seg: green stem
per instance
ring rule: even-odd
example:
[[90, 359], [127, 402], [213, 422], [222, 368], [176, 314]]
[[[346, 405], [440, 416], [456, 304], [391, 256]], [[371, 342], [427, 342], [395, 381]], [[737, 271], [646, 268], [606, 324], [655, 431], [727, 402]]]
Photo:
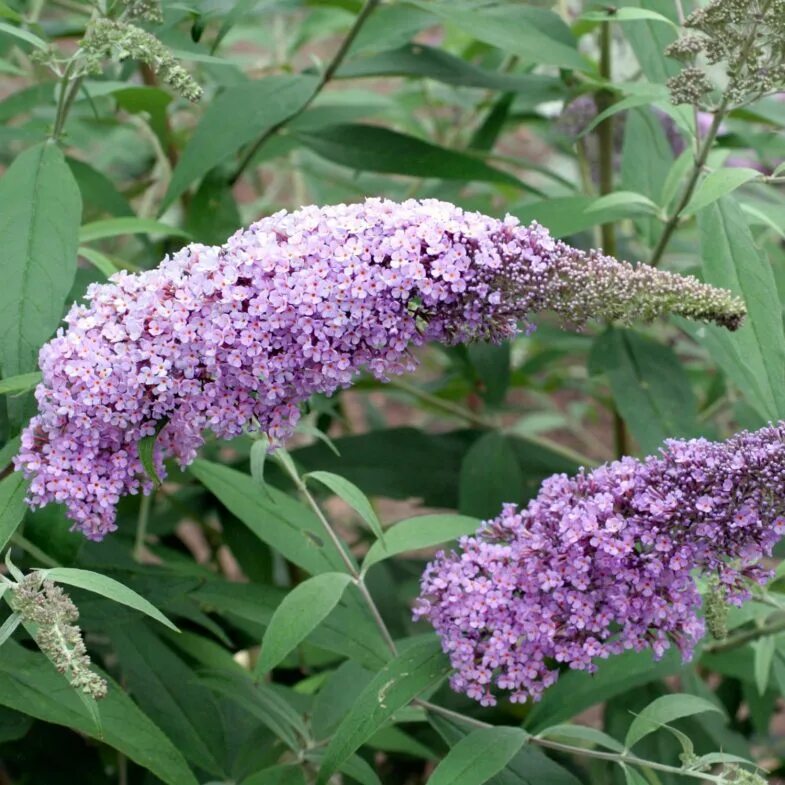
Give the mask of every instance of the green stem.
[[[346, 552], [340, 539], [303, 480], [290, 460], [279, 461], [316, 515], [328, 536], [338, 549], [349, 573], [353, 576], [363, 598], [384, 640], [393, 656], [397, 655], [397, 647], [361, 575]], [[531, 744], [561, 752], [603, 760], [622, 765], [631, 765], [647, 769], [661, 771], [683, 776], [697, 778], [710, 782], [723, 783], [723, 778], [704, 773], [691, 771], [650, 761], [626, 753], [612, 753], [568, 745], [530, 735], [527, 740]], [[494, 726], [481, 720], [469, 717], [426, 700], [416, 699], [412, 703], [432, 712], [474, 728], [489, 728]]]
[[60, 137], [65, 119], [65, 109], [67, 97], [69, 90], [71, 74], [76, 63], [72, 58], [65, 67], [60, 83], [60, 89], [54, 124], [50, 138], [56, 142]]
[[785, 631], [785, 619], [779, 619], [777, 621], [736, 634], [727, 638], [727, 639], [707, 644], [702, 650], [707, 653], [721, 653], [733, 650], [761, 638], [780, 633]]
[[[599, 147], [599, 190], [601, 196], [606, 196], [614, 192], [614, 115], [609, 115], [597, 128]], [[611, 24], [606, 22], [602, 26], [600, 32], [600, 75], [606, 83], [612, 81], [612, 33]], [[612, 407], [615, 458], [620, 458], [629, 453], [627, 425], [614, 404]], [[618, 247], [615, 222], [610, 222], [601, 225], [601, 241], [604, 253], [615, 258], [618, 254]], [[603, 89], [596, 93], [596, 102], [598, 113], [603, 113], [611, 107], [615, 99], [611, 91]]]
[[[660, 771], [682, 776], [697, 778], [704, 781], [720, 783], [724, 782], [723, 778], [703, 772], [692, 771], [651, 761], [626, 753], [605, 752], [566, 744], [535, 736], [528, 736], [527, 743], [556, 751], [608, 761], [621, 765], [628, 765]], [[416, 700], [417, 704], [431, 712], [475, 728], [489, 728], [493, 725], [424, 700]]]
[[[394, 378], [387, 382], [386, 386], [396, 388], [411, 395], [434, 408], [463, 420], [471, 425], [484, 429], [498, 429], [498, 424], [483, 416], [453, 402], [434, 395], [402, 379]], [[572, 449], [544, 437], [529, 435], [515, 434], [517, 438], [534, 446], [545, 449], [557, 454], [575, 464], [589, 468], [597, 465], [597, 461]]]
[[[599, 176], [600, 181], [599, 185], [600, 195], [605, 196], [612, 193], [614, 189], [614, 116], [610, 115], [598, 127], [597, 132], [599, 144], [599, 163], [600, 167]], [[606, 22], [601, 25], [600, 36], [600, 62], [599, 67], [600, 75], [605, 82], [610, 82], [612, 78], [612, 44], [611, 23]], [[617, 245], [615, 227], [613, 221], [602, 225], [602, 239], [603, 251], [610, 256], [617, 256]], [[614, 95], [610, 90], [602, 89], [596, 93], [597, 111], [601, 114], [610, 108], [614, 102]]]
[[[685, 189], [674, 211], [667, 220], [653, 252], [650, 265], [656, 267], [661, 261], [670, 240], [680, 222], [682, 213], [689, 203], [694, 193], [721, 124], [726, 114], [728, 106], [728, 100], [726, 96], [714, 115], [713, 121], [705, 138], [699, 146], [697, 155]], [[697, 125], [694, 132], [698, 133]]]
[[352, 27], [322, 74], [313, 93], [297, 112], [268, 129], [252, 144], [243, 157], [234, 173], [229, 180], [229, 185], [234, 185], [239, 179], [247, 167], [267, 140], [274, 135], [290, 121], [301, 115], [308, 108], [323, 89], [332, 79], [348, 53], [351, 46], [371, 13], [380, 2], [380, 0], [367, 0], [357, 16]]
[[364, 578], [346, 552], [343, 543], [335, 531], [316, 500], [310, 492], [306, 484], [289, 459], [280, 463], [287, 472], [304, 498], [319, 520], [325, 532], [337, 549], [347, 570], [352, 577], [366, 604], [383, 639], [393, 656], [397, 656], [397, 648], [376, 604], [365, 583]]
[[149, 495], [142, 495], [138, 516], [137, 526], [133, 551], [133, 557], [135, 561], [140, 562], [143, 556], [147, 531], [154, 492]]
[[48, 567], [57, 567], [61, 566], [58, 562], [20, 534], [17, 533], [12, 536], [11, 543], [20, 548], [26, 552], [40, 563]]

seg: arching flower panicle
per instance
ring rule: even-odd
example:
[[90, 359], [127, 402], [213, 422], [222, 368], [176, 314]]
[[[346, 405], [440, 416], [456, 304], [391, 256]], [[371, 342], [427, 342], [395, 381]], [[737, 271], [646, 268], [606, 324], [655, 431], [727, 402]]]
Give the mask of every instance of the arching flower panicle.
[[[770, 575], [758, 564], [785, 532], [785, 423], [753, 433], [742, 433], [721, 444], [702, 439], [667, 442], [660, 456], [639, 461], [629, 457], [571, 477], [555, 475], [544, 482], [538, 496], [522, 511], [510, 504], [474, 536], [462, 538], [458, 552], [439, 553], [424, 573], [415, 615], [433, 624], [454, 667], [452, 687], [486, 704], [495, 704], [494, 690], [508, 691], [513, 701], [537, 700], [564, 667], [593, 671], [597, 660], [628, 650], [651, 649], [658, 658], [674, 643], [687, 659], [704, 632], [700, 597], [693, 578], [696, 570], [708, 575], [716, 599], [737, 604], [747, 597], [749, 581], [764, 581]], [[723, 623], [715, 603], [706, 612], [714, 632], [722, 634]]]
[[39, 352], [43, 381], [35, 391], [40, 411], [24, 432], [17, 464], [31, 480], [29, 502], [35, 506], [64, 501], [75, 526], [96, 540], [115, 527], [115, 508], [121, 496], [151, 490], [137, 453], [139, 441], [157, 434], [154, 458], [159, 476], [164, 476], [163, 459], [174, 455], [183, 467], [193, 460], [207, 430], [222, 438], [235, 437], [254, 425], [278, 443], [290, 435], [308, 396], [348, 386], [363, 367], [380, 379], [411, 370], [415, 364], [410, 349], [430, 340], [450, 344], [478, 339], [501, 340], [516, 334], [535, 312], [550, 308], [577, 325], [591, 317], [630, 320], [671, 312], [737, 327], [745, 313], [743, 303], [727, 292], [679, 276], [577, 250], [555, 240], [538, 224], [525, 227], [512, 217], [501, 221], [434, 200], [398, 203], [371, 198], [363, 203], [276, 213], [235, 234], [221, 247], [190, 244], [153, 270], [134, 275], [118, 272], [108, 283], [89, 287], [86, 304], [75, 304], [66, 317], [67, 326]]

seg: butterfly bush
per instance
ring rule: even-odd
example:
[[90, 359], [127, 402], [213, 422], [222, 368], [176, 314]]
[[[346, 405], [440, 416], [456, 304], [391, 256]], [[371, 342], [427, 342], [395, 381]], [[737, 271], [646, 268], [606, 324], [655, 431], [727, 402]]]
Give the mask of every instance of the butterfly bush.
[[173, 455], [183, 467], [193, 460], [207, 430], [225, 439], [256, 428], [278, 443], [291, 434], [300, 414], [299, 405], [315, 392], [329, 394], [350, 384], [362, 367], [381, 380], [410, 370], [416, 365], [410, 349], [431, 340], [449, 344], [477, 339], [501, 340], [515, 334], [531, 313], [549, 308], [578, 325], [590, 317], [622, 320], [649, 319], [669, 311], [735, 328], [745, 314], [742, 301], [691, 278], [616, 261], [597, 252], [584, 253], [554, 239], [540, 225], [522, 226], [511, 216], [502, 221], [434, 200], [397, 202], [369, 198], [365, 203], [280, 212], [236, 233], [222, 246], [189, 245], [146, 273], [117, 273], [106, 283], [89, 287], [86, 304], [73, 305], [65, 320], [67, 325], [39, 353], [43, 380], [36, 390], [39, 412], [24, 432], [17, 464], [31, 480], [28, 502], [34, 506], [63, 501], [76, 527], [93, 540], [115, 529], [115, 508], [121, 496], [152, 490], [137, 452], [140, 441], [156, 435], [154, 463], [163, 477], [163, 460]]
[[698, 616], [701, 601], [693, 576], [697, 569], [717, 585], [724, 600], [736, 604], [747, 598], [749, 580], [763, 582], [769, 575], [758, 563], [785, 531], [783, 483], [785, 476], [785, 423], [752, 433], [744, 432], [721, 444], [702, 439], [666, 442], [661, 455], [640, 461], [629, 457], [571, 477], [561, 474], [550, 477], [525, 509], [506, 504], [498, 518], [485, 523], [475, 536], [461, 538], [459, 552], [438, 553], [424, 573], [414, 616], [432, 622], [455, 669], [451, 686], [488, 706], [495, 704], [494, 688], [510, 692], [511, 701], [537, 700], [565, 666], [578, 670], [595, 671], [595, 661], [628, 650], [652, 649], [658, 659], [674, 643], [687, 660], [704, 632], [704, 620]]

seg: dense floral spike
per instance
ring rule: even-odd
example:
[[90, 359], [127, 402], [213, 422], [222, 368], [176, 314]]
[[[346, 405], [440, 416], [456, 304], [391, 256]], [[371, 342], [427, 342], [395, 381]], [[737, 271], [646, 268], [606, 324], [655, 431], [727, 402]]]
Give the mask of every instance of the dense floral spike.
[[40, 350], [43, 381], [36, 391], [40, 412], [25, 431], [17, 464], [32, 479], [29, 502], [37, 507], [52, 501], [66, 502], [70, 516], [88, 537], [98, 539], [114, 528], [114, 509], [121, 495], [150, 489], [138, 457], [137, 444], [166, 422], [157, 439], [155, 457], [160, 474], [165, 456], [175, 456], [184, 467], [193, 460], [207, 428], [220, 437], [234, 437], [248, 428], [260, 429], [278, 443], [290, 434], [299, 416], [299, 404], [315, 392], [330, 393], [350, 383], [363, 366], [380, 379], [412, 369], [414, 361], [408, 349], [429, 340], [453, 343], [475, 339], [501, 340], [514, 334], [530, 313], [550, 307], [575, 323], [594, 317], [632, 320], [670, 311], [736, 328], [745, 311], [740, 300], [695, 280], [578, 251], [554, 239], [540, 226], [521, 227], [513, 217], [500, 221], [435, 200], [398, 203], [371, 198], [363, 204], [281, 212], [238, 232], [221, 247], [187, 246], [154, 270], [133, 276], [122, 272], [88, 290], [89, 305], [75, 305], [66, 317], [68, 328]]
[[729, 602], [738, 603], [747, 597], [746, 581], [767, 579], [768, 575], [758, 564], [785, 531], [785, 423], [753, 433], [742, 433], [721, 444], [703, 440], [667, 441], [661, 456], [638, 461], [629, 457], [570, 478], [559, 474], [548, 479], [524, 511], [510, 504], [474, 536], [461, 539], [459, 553], [439, 553], [424, 573], [414, 616], [428, 619], [436, 629], [456, 671], [451, 686], [487, 705], [494, 704], [493, 688], [509, 691], [513, 701], [537, 700], [545, 688], [557, 679], [560, 665], [591, 671], [596, 660], [626, 650], [651, 648], [658, 658], [674, 642], [687, 659], [705, 630], [693, 570], [703, 571]]

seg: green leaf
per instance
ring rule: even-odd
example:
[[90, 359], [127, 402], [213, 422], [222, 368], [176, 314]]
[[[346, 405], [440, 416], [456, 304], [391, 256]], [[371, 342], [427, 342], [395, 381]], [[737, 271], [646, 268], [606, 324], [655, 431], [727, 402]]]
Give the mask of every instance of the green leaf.
[[540, 702], [532, 708], [526, 720], [526, 727], [532, 732], [536, 732], [553, 724], [562, 722], [576, 716], [586, 709], [621, 694], [630, 693], [636, 689], [653, 681], [678, 673], [682, 666], [678, 653], [671, 649], [660, 661], [654, 661], [650, 652], [626, 652], [611, 659], [597, 663], [597, 671], [592, 674], [581, 671], [569, 671], [561, 676], [556, 684], [548, 689]]
[[257, 484], [265, 493], [272, 502], [272, 500], [264, 474], [266, 462], [269, 454], [269, 440], [265, 437], [261, 437], [253, 442], [250, 452], [250, 469], [251, 475]]
[[623, 206], [630, 210], [638, 208], [638, 212], [650, 213], [654, 214], [658, 212], [659, 208], [650, 198], [638, 193], [627, 191], [618, 191], [596, 199], [584, 211], [589, 214]]
[[261, 655], [257, 663], [256, 670], [257, 675], [262, 675], [275, 667], [309, 635], [329, 614], [339, 602], [348, 584], [352, 582], [352, 577], [345, 573], [330, 572], [318, 575], [299, 584], [286, 596], [273, 615], [262, 642]]
[[35, 387], [41, 380], [42, 376], [39, 371], [32, 372], [11, 377], [0, 380], [0, 395], [5, 394], [15, 394], [27, 392]]
[[334, 473], [323, 471], [313, 471], [304, 476], [304, 480], [313, 479], [321, 483], [329, 489], [357, 512], [368, 525], [378, 540], [384, 541], [384, 534], [381, 523], [369, 500], [361, 490], [354, 483]]
[[218, 776], [228, 776], [224, 768], [225, 743], [218, 706], [210, 691], [199, 683], [195, 674], [179, 657], [142, 624], [120, 626], [110, 628], [110, 635], [114, 649], [118, 656], [124, 684], [148, 716], [160, 726], [188, 760], [196, 766]]
[[24, 501], [27, 491], [27, 483], [21, 472], [13, 472], [0, 481], [0, 553], [5, 548], [24, 517], [26, 510], [26, 506]]
[[[96, 737], [95, 723], [75, 691], [43, 655], [28, 651], [13, 641], [6, 641], [0, 657], [0, 704], [41, 720], [72, 728], [89, 737]], [[104, 736], [100, 740], [122, 753], [168, 785], [197, 785], [197, 781], [179, 751], [154, 723], [144, 715], [118, 685], [111, 681], [108, 695], [97, 704]]]
[[[665, 48], [677, 38], [677, 32], [674, 27], [663, 24], [658, 20], [642, 19], [639, 24], [624, 25], [624, 35], [629, 40], [631, 50], [637, 58], [645, 77], [653, 84], [664, 84], [667, 79], [680, 71], [681, 66], [679, 62], [664, 55]], [[640, 8], [652, 11], [675, 21], [675, 7], [672, 0], [625, 0], [625, 8]]]
[[317, 779], [317, 785], [324, 785], [335, 771], [400, 709], [425, 690], [438, 684], [449, 673], [449, 665], [441, 651], [439, 643], [432, 636], [407, 642], [406, 648], [377, 674], [359, 696], [339, 726], [328, 746]]
[[764, 695], [767, 690], [774, 657], [776, 650], [776, 640], [774, 636], [766, 636], [755, 641], [752, 645], [754, 653], [754, 672], [755, 682], [759, 695]]
[[510, 74], [484, 69], [448, 52], [416, 43], [409, 43], [398, 49], [382, 52], [373, 56], [355, 59], [341, 66], [336, 74], [336, 78], [348, 78], [392, 76], [422, 77], [453, 85], [488, 89], [524, 94], [528, 97], [539, 96], [541, 102], [557, 99], [564, 96], [564, 89], [559, 80], [553, 77], [530, 74]]
[[330, 676], [315, 697], [311, 717], [311, 723], [316, 739], [321, 740], [329, 737], [356, 701], [357, 697], [373, 678], [373, 673], [352, 660], [345, 660]]
[[579, 20], [602, 22], [621, 22], [652, 21], [665, 23], [677, 30], [680, 28], [670, 19], [654, 11], [646, 9], [629, 7], [615, 8], [605, 11], [592, 11], [584, 12], [579, 18]]
[[385, 531], [385, 547], [380, 543], [374, 543], [369, 550], [363, 562], [362, 569], [364, 573], [376, 563], [401, 553], [427, 548], [456, 539], [461, 536], [474, 534], [480, 525], [480, 520], [475, 517], [444, 513], [419, 516], [400, 521]]
[[480, 437], [472, 446], [464, 458], [460, 472], [460, 481], [459, 510], [463, 514], [482, 519], [492, 518], [499, 514], [503, 503], [520, 501], [523, 476], [508, 438], [498, 432], [492, 431]]
[[160, 433], [168, 422], [168, 416], [158, 421], [155, 426], [155, 430], [153, 434], [144, 437], [138, 442], [137, 449], [138, 455], [143, 468], [148, 477], [152, 480], [156, 488], [160, 487], [161, 483], [161, 479], [158, 475], [154, 455], [156, 441]]
[[91, 264], [108, 278], [115, 274], [119, 269], [108, 256], [87, 246], [81, 246], [78, 250], [78, 255], [91, 263]]
[[466, 355], [472, 376], [470, 380], [483, 400], [491, 406], [499, 406], [504, 402], [511, 378], [511, 350], [509, 341], [501, 344], [481, 343], [474, 343], [465, 347]]
[[596, 198], [588, 196], [567, 196], [515, 205], [509, 211], [526, 223], [536, 220], [544, 226], [557, 238], [573, 235], [600, 224], [617, 221], [628, 217], [639, 216], [642, 212], [640, 205], [633, 203], [622, 202], [596, 209]]
[[228, 88], [210, 103], [200, 122], [187, 144], [174, 171], [161, 208], [162, 212], [193, 183], [230, 157], [242, 147], [275, 128], [300, 111], [311, 100], [319, 79], [314, 76], [274, 76]]
[[439, 16], [443, 22], [458, 27], [475, 39], [499, 48], [504, 52], [518, 56], [525, 62], [582, 70], [589, 70], [589, 64], [578, 52], [575, 39], [566, 24], [552, 11], [515, 4], [511, 6], [488, 4], [450, 2], [440, 0], [427, 2], [415, 2], [414, 4]]
[[504, 768], [525, 743], [527, 738], [526, 732], [519, 728], [505, 727], [492, 727], [476, 729], [460, 740], [440, 763], [428, 780], [428, 785], [482, 785]]
[[590, 373], [607, 373], [615, 404], [645, 454], [656, 453], [666, 438], [681, 436], [694, 436], [697, 429], [697, 402], [683, 367], [675, 353], [668, 347], [642, 334], [629, 330], [610, 328], [594, 341], [589, 360]]
[[[640, 193], [657, 203], [661, 200], [666, 179], [673, 164], [673, 153], [670, 141], [663, 130], [662, 118], [649, 108], [638, 108], [627, 112], [624, 121], [624, 139], [622, 153], [621, 173], [622, 185], [624, 189]], [[659, 222], [651, 217], [640, 217], [635, 220], [635, 227], [648, 247], [654, 246], [661, 230]]]
[[61, 319], [66, 298], [73, 284], [76, 268], [77, 235], [81, 212], [81, 200], [78, 188], [60, 150], [53, 144], [45, 143], [29, 149], [16, 158], [0, 180], [0, 246], [3, 250], [3, 285], [0, 290], [0, 366], [5, 377], [11, 377], [36, 369], [38, 348], [51, 336]]
[[6, 34], [26, 42], [43, 51], [47, 50], [48, 46], [47, 42], [32, 33], [28, 31], [8, 24], [0, 21], [0, 34]]
[[726, 167], [711, 172], [699, 185], [683, 212], [685, 216], [693, 214], [712, 204], [750, 181], [761, 177], [761, 173], [755, 169], [740, 167]]
[[277, 550], [287, 559], [312, 574], [344, 570], [344, 565], [335, 545], [327, 539], [319, 521], [309, 509], [274, 487], [268, 486], [269, 497], [262, 496], [254, 479], [247, 475], [225, 466], [197, 459], [188, 470], [259, 538]]
[[742, 327], [734, 333], [707, 326], [691, 331], [700, 338], [712, 338], [705, 343], [716, 360], [764, 419], [778, 420], [785, 417], [785, 337], [783, 333], [782, 308], [771, 266], [756, 246], [743, 213], [733, 197], [724, 197], [698, 213], [703, 271], [707, 282], [740, 294], [747, 304], [748, 316]]
[[213, 170], [206, 175], [188, 203], [185, 223], [185, 227], [196, 241], [207, 245], [220, 245], [243, 224], [236, 201], [223, 173], [218, 170]]
[[87, 570], [63, 567], [58, 567], [40, 571], [48, 578], [57, 583], [73, 586], [99, 595], [136, 610], [154, 619], [174, 631], [179, 629], [147, 600], [123, 584], [108, 576]]
[[[579, 781], [568, 771], [557, 764], [532, 745], [523, 745], [502, 770], [489, 780], [490, 785], [580, 785]], [[462, 723], [436, 714], [428, 713], [429, 722], [451, 747], [457, 744], [470, 733], [470, 728]]]
[[86, 243], [111, 237], [138, 234], [147, 234], [191, 238], [185, 230], [177, 228], [156, 220], [133, 217], [121, 217], [101, 220], [86, 224], [79, 229], [79, 243]]
[[583, 743], [592, 746], [600, 746], [616, 752], [624, 752], [624, 746], [606, 733], [590, 726], [573, 724], [561, 724], [544, 729], [537, 734], [537, 738], [555, 739], [573, 745]]
[[241, 785], [306, 785], [305, 775], [301, 766], [297, 764], [285, 764], [269, 767], [257, 772], [242, 780]]
[[[15, 613], [10, 614], [0, 626], [0, 646], [7, 641], [22, 622], [22, 617]], [[3, 584], [3, 588], [4, 590], [8, 584]]]
[[[347, 592], [338, 606], [309, 637], [309, 643], [322, 649], [350, 658], [371, 669], [378, 669], [389, 660], [389, 653], [364, 605], [360, 605], [360, 599]], [[285, 594], [282, 590], [257, 584], [231, 584], [213, 581], [192, 595], [201, 602], [207, 611], [219, 611], [250, 636], [261, 640], [278, 604], [282, 601]]]
[[89, 207], [94, 211], [102, 214], [106, 213], [116, 216], [134, 216], [133, 209], [125, 196], [119, 192], [111, 179], [102, 172], [82, 161], [69, 157], [67, 163], [77, 181], [85, 207], [85, 213]]
[[11, 461], [18, 451], [21, 443], [21, 438], [17, 436], [6, 443], [0, 450], [0, 472], [4, 471], [9, 465]]
[[242, 709], [258, 719], [289, 747], [295, 751], [301, 748], [301, 739], [307, 738], [307, 729], [301, 717], [274, 688], [253, 682], [248, 675], [231, 672], [207, 672], [200, 681], [214, 691], [224, 696], [238, 705]]
[[319, 155], [335, 163], [360, 171], [404, 175], [421, 178], [498, 183], [522, 189], [533, 190], [516, 177], [487, 164], [479, 157], [441, 147], [418, 138], [382, 127], [358, 124], [339, 124], [321, 128], [318, 132], [300, 132], [296, 135], [307, 146]]
[[646, 736], [673, 720], [705, 712], [718, 712], [722, 715], [722, 710], [715, 704], [705, 699], [690, 694], [668, 694], [657, 698], [637, 715], [630, 726], [625, 739], [625, 746], [629, 749]]

